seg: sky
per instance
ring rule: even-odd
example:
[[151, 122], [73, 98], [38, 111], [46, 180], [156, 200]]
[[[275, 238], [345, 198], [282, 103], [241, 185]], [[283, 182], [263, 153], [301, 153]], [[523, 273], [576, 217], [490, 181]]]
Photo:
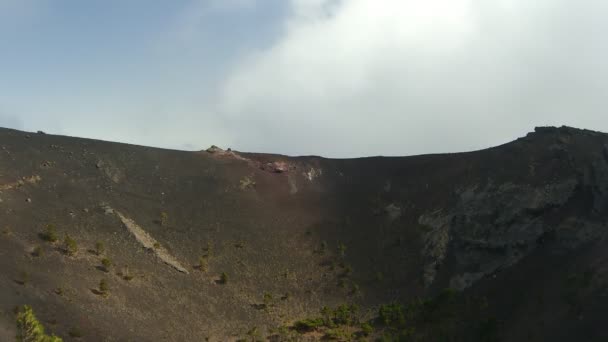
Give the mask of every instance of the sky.
[[377, 155], [397, 156], [475, 150], [506, 143], [542, 125], [566, 125], [608, 132], [608, 114], [604, 113], [608, 96], [608, 2], [601, 0], [117, 0], [0, 0], [0, 126], [175, 149], [200, 150], [213, 144], [235, 150], [344, 158]]

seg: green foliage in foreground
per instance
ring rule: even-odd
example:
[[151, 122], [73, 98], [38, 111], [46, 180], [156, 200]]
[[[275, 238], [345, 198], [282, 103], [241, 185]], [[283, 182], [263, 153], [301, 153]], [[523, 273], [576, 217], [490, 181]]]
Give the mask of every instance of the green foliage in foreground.
[[17, 335], [16, 337], [18, 342], [63, 342], [62, 339], [54, 335], [49, 336], [45, 334], [45, 330], [42, 324], [39, 322], [30, 306], [25, 305], [21, 311], [17, 315]]
[[333, 308], [324, 307], [321, 311], [319, 316], [298, 321], [291, 326], [291, 330], [300, 334], [321, 333], [326, 340], [349, 341], [355, 339], [397, 342], [406, 341], [464, 341], [495, 342], [500, 341], [499, 331], [500, 327], [499, 321], [487, 314], [487, 300], [483, 298], [467, 296], [450, 289], [446, 289], [434, 297], [425, 299], [419, 298], [403, 304], [399, 303], [392, 303], [379, 306], [376, 315], [363, 320], [356, 305], [343, 305]]

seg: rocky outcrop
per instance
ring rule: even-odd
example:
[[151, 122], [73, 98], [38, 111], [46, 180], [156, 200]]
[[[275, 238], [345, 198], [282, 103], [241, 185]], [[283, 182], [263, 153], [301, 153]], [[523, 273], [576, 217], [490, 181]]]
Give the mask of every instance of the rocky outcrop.
[[263, 164], [261, 167], [262, 170], [267, 171], [273, 173], [284, 173], [289, 171], [290, 167], [288, 163], [287, 162], [279, 161], [274, 161], [276, 162], [271, 162]]
[[[525, 184], [489, 184], [483, 188], [472, 186], [458, 191], [459, 200], [454, 208], [423, 215], [418, 222], [432, 229], [425, 235], [425, 246], [423, 252], [426, 259], [424, 278], [427, 287], [432, 284], [448, 253], [453, 256], [456, 264], [455, 273], [450, 282], [451, 287], [461, 290], [472, 285], [476, 281], [503, 268], [513, 265], [534, 250], [548, 234], [553, 234], [563, 248], [573, 248], [600, 236], [604, 233], [603, 227], [596, 223], [579, 219], [564, 220], [557, 226], [547, 223], [543, 215], [564, 207], [580, 185], [576, 179], [568, 179], [558, 183], [536, 188]], [[600, 203], [606, 199], [606, 192], [597, 193], [601, 200], [595, 203]]]

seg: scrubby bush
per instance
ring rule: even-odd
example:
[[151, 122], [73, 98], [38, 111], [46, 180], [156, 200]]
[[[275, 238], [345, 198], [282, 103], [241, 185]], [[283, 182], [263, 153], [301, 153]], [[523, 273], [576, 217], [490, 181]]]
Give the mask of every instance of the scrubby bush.
[[212, 246], [211, 242], [207, 242], [206, 247], [205, 247], [202, 249], [206, 252], [206, 256], [208, 257], [211, 257], [213, 254], [213, 244]]
[[161, 226], [166, 226], [168, 223], [169, 217], [168, 213], [163, 211], [163, 212], [160, 213], [160, 222]]
[[401, 325], [405, 323], [405, 316], [403, 310], [403, 306], [398, 304], [389, 304], [380, 306], [378, 314], [380, 320], [385, 326]]
[[26, 305], [18, 312], [16, 321], [17, 325], [17, 335], [16, 337], [18, 342], [62, 342], [62, 339], [54, 335], [46, 335], [44, 326], [39, 322], [30, 306]]
[[208, 256], [206, 255], [204, 255], [199, 258], [199, 269], [203, 272], [207, 272], [208, 270]]
[[324, 326], [325, 326], [325, 321], [321, 318], [316, 318], [312, 319], [306, 319], [294, 322], [294, 329], [301, 333], [314, 331]]
[[346, 247], [343, 243], [339, 243], [337, 248], [340, 257], [345, 257], [346, 253]]
[[48, 224], [45, 229], [45, 230], [41, 235], [44, 240], [50, 242], [54, 243], [54, 242], [58, 241], [58, 239], [56, 227], [54, 224]]
[[366, 322], [361, 324], [361, 330], [364, 336], [369, 336], [373, 331], [373, 326]]
[[223, 272], [220, 277], [219, 283], [222, 284], [227, 284], [228, 280], [228, 277], [226, 273], [224, 272]]
[[325, 252], [327, 248], [327, 243], [326, 241], [322, 241], [320, 245], [319, 251], [318, 249], [319, 254], [323, 255]]
[[122, 269], [121, 274], [122, 278], [127, 281], [129, 281], [133, 279], [134, 277], [130, 272], [128, 266], [126, 266]]
[[64, 250], [67, 255], [72, 256], [76, 254], [78, 250], [78, 247], [76, 241], [67, 234], [65, 235], [64, 244]]
[[100, 294], [105, 295], [107, 295], [109, 291], [109, 287], [106, 282], [105, 279], [102, 279], [99, 284], [99, 290]]
[[99, 241], [98, 240], [95, 244], [95, 254], [99, 256], [105, 252], [105, 247], [103, 243]]
[[105, 271], [108, 272], [110, 267], [112, 266], [112, 262], [111, 260], [107, 258], [103, 258], [101, 261], [101, 263]]

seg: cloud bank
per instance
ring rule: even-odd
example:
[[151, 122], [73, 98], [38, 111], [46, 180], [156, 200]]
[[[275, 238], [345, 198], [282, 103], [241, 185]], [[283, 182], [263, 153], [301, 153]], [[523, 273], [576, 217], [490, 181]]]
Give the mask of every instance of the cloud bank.
[[604, 97], [608, 90], [608, 70], [605, 66], [608, 51], [604, 36], [608, 29], [608, 3], [599, 1], [538, 0], [534, 1], [512, 0], [383, 0], [291, 0], [291, 13], [282, 36], [269, 48], [247, 55], [226, 77], [221, 85], [215, 110], [234, 134], [234, 144], [240, 149], [293, 154], [317, 154], [336, 157], [349, 157], [369, 155], [401, 155], [472, 150], [506, 142], [524, 134], [536, 125], [571, 125], [608, 131], [608, 115], [604, 115]]

